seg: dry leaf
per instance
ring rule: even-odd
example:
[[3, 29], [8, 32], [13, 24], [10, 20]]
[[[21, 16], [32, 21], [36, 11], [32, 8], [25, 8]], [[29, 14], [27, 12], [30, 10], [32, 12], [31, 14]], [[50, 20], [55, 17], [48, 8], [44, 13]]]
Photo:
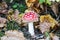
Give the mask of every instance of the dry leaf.
[[12, 31], [14, 30], [10, 30], [5, 32], [6, 35], [2, 37], [1, 36], [1, 40], [25, 40], [25, 38], [22, 32], [18, 32], [17, 30]]
[[55, 26], [58, 22], [49, 15], [43, 15], [41, 16], [40, 17], [40, 22], [44, 22], [45, 20], [50, 23], [52, 28], [56, 27]]

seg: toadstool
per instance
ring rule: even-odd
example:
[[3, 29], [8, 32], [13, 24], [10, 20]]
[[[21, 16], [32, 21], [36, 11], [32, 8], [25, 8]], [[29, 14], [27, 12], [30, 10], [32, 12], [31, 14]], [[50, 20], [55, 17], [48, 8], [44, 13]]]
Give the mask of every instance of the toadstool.
[[26, 11], [22, 18], [23, 22], [27, 22], [28, 24], [28, 31], [31, 35], [32, 37], [35, 33], [34, 32], [33, 22], [39, 21], [38, 20], [38, 16], [36, 12], [32, 11]]

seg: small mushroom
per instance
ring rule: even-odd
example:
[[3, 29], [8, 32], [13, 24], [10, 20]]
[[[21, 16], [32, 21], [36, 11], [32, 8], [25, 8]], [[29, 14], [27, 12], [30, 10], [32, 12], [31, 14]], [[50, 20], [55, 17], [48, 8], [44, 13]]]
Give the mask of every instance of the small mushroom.
[[28, 30], [32, 37], [35, 33], [34, 32], [33, 22], [39, 21], [38, 20], [38, 16], [36, 12], [32, 11], [26, 11], [22, 18], [23, 21], [28, 23]]

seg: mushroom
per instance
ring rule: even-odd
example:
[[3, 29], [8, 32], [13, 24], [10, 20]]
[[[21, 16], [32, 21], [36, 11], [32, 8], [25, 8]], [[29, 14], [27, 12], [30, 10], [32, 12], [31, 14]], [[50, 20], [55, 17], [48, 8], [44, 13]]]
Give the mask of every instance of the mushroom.
[[32, 11], [26, 11], [22, 18], [23, 22], [27, 22], [28, 24], [28, 30], [32, 37], [35, 33], [34, 32], [33, 22], [39, 21], [38, 20], [38, 16], [36, 12]]

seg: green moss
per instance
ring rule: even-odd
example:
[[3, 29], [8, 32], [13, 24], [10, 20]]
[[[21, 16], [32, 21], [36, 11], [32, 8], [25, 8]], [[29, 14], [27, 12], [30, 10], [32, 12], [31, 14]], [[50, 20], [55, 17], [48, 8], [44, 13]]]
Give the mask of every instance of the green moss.
[[6, 26], [7, 30], [18, 30], [20, 28], [19, 24], [14, 21], [11, 21], [7, 22], [7, 28]]

